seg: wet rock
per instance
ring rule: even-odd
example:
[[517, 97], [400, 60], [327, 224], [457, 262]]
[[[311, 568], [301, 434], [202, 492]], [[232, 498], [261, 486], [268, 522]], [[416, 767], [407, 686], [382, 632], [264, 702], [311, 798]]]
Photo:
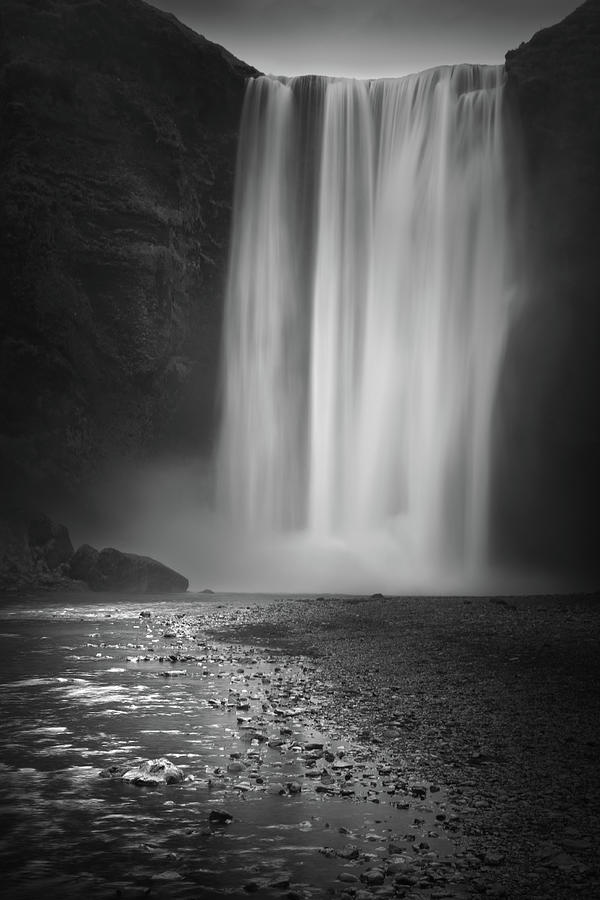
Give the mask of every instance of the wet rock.
[[138, 766], [126, 770], [121, 777], [123, 781], [140, 786], [153, 786], [183, 783], [184, 779], [184, 774], [182, 770], [165, 758], [160, 758], [153, 760], [148, 760]]
[[230, 824], [233, 820], [233, 815], [225, 810], [220, 810], [212, 809], [208, 817], [209, 822], [213, 825], [226, 825]]
[[121, 778], [125, 772], [129, 771], [130, 767], [126, 765], [113, 765], [103, 770], [99, 773], [99, 777], [104, 778]]
[[422, 784], [415, 784], [410, 787], [410, 792], [412, 796], [421, 799], [425, 799], [427, 795], [427, 786]]
[[363, 882], [370, 886], [374, 886], [383, 885], [385, 880], [385, 875], [383, 870], [379, 868], [371, 868], [362, 873], [360, 877]]
[[286, 793], [285, 786], [281, 783], [276, 782], [269, 785], [267, 792], [271, 795], [282, 795]]

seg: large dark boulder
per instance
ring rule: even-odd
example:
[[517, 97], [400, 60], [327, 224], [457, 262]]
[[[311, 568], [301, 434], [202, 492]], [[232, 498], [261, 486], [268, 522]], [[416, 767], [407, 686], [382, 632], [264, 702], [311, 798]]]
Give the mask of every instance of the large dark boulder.
[[35, 569], [32, 553], [29, 545], [26, 522], [18, 519], [8, 518], [0, 518], [0, 591], [11, 591], [27, 585], [32, 581]]
[[69, 571], [71, 577], [89, 584], [94, 580], [99, 578], [97, 571], [97, 567], [99, 555], [99, 551], [87, 544], [82, 544], [74, 554], [70, 562]]
[[246, 78], [254, 71], [170, 16], [138, 0], [3, 0], [0, 10], [0, 271], [2, 278], [0, 361], [0, 466], [3, 496], [21, 502], [23, 495], [41, 504], [79, 488], [103, 463], [146, 455], [158, 447], [207, 449], [213, 437], [224, 276], [226, 268], [238, 125]]
[[513, 168], [515, 193], [525, 198], [528, 212], [518, 233], [522, 289], [521, 301], [509, 339], [498, 404], [498, 449], [495, 507], [497, 537], [505, 555], [586, 579], [600, 575], [600, 463], [600, 254], [598, 248], [600, 212], [600, 0], [588, 0], [563, 21], [534, 35], [531, 40], [507, 54], [507, 111], [521, 143], [521, 159]]
[[151, 558], [123, 552], [109, 547], [99, 551], [88, 545], [82, 545], [73, 556], [70, 567], [71, 577], [85, 582], [93, 591], [117, 591], [135, 593], [175, 593], [188, 591], [189, 583], [187, 579], [172, 569]]
[[45, 514], [30, 521], [28, 525], [28, 541], [30, 548], [35, 549], [40, 556], [44, 559], [49, 569], [54, 570], [63, 564], [68, 563], [74, 554], [74, 549], [67, 529], [64, 525], [54, 522]]
[[86, 588], [83, 583], [74, 582], [70, 575], [69, 564], [73, 554], [73, 548], [67, 528], [63, 525], [54, 521], [45, 515], [39, 514], [32, 518], [23, 513], [9, 515], [5, 514], [0, 517], [0, 591], [10, 591]]

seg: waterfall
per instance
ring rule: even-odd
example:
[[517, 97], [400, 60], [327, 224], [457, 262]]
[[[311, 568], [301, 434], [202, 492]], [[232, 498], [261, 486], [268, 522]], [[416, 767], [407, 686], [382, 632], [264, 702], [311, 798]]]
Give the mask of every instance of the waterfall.
[[503, 68], [464, 65], [430, 70], [414, 76], [365, 82], [347, 79], [259, 77], [248, 82], [241, 127], [224, 332], [223, 418], [218, 453], [217, 503], [239, 531], [255, 536], [307, 533], [317, 542], [334, 541], [370, 554], [376, 536], [385, 536], [387, 560], [393, 560], [399, 581], [435, 572], [476, 572], [485, 567], [488, 554], [491, 435], [495, 390], [509, 318], [509, 246], [506, 220], [502, 120]]

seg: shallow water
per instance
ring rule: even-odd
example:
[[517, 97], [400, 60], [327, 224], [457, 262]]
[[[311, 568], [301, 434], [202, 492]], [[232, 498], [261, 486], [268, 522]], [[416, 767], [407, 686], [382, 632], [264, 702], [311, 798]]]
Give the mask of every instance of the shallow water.
[[[408, 798], [375, 761], [337, 737], [331, 740], [326, 722], [319, 718], [319, 697], [306, 696], [306, 660], [288, 660], [272, 652], [215, 642], [206, 632], [243, 617], [248, 604], [270, 602], [270, 598], [199, 596], [152, 603], [152, 617], [140, 618], [140, 600], [74, 598], [70, 596], [13, 604], [0, 610], [0, 714], [4, 726], [0, 740], [0, 791], [5, 829], [0, 851], [6, 897], [140, 896], [151, 887], [153, 896], [183, 897], [262, 896], [282, 896], [292, 888], [302, 897], [317, 897], [345, 871], [356, 874], [388, 855], [391, 842], [399, 853], [426, 853], [442, 858], [452, 852], [451, 842], [436, 832], [435, 813], [444, 808], [443, 792], [426, 804]], [[108, 765], [167, 756], [187, 777], [182, 785], [142, 788], [98, 776]], [[309, 758], [306, 742], [321, 742], [336, 757], [332, 766]], [[207, 819], [211, 810], [225, 810], [234, 817], [228, 826], [215, 826]], [[302, 788], [298, 794], [287, 789], [293, 782]]]

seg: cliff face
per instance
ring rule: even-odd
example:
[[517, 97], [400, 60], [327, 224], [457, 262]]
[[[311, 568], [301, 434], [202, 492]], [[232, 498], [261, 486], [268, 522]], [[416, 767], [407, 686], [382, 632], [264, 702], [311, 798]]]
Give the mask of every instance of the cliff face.
[[600, 0], [588, 0], [565, 20], [536, 34], [529, 42], [507, 54], [507, 103], [524, 150], [522, 186], [529, 209], [518, 249], [525, 278], [523, 307], [517, 312], [500, 393], [501, 426], [497, 507], [505, 554], [587, 572], [599, 572], [600, 436], [600, 126]]
[[138, 455], [168, 432], [171, 440], [207, 445], [213, 433], [220, 328], [238, 126], [246, 77], [254, 72], [225, 51], [140, 0], [3, 0], [0, 12], [0, 266], [2, 285], [0, 383], [0, 461], [5, 489], [18, 500], [50, 491], [73, 491], [105, 460]]

